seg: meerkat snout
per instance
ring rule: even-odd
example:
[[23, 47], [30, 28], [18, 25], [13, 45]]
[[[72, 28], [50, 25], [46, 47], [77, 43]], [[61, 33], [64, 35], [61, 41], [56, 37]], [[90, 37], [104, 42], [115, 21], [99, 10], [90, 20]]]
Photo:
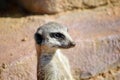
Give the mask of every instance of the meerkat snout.
[[72, 47], [73, 47], [77, 44], [74, 42], [70, 42], [69, 46], [70, 45]]
[[57, 48], [61, 48], [65, 49], [66, 48], [70, 48], [75, 46], [75, 43], [70, 36], [68, 32], [68, 31], [67, 27], [64, 26], [54, 22], [50, 22], [40, 27], [37, 31], [35, 35], [35, 40], [37, 44], [41, 45], [45, 45], [51, 48], [51, 47], [54, 48], [52, 47]]

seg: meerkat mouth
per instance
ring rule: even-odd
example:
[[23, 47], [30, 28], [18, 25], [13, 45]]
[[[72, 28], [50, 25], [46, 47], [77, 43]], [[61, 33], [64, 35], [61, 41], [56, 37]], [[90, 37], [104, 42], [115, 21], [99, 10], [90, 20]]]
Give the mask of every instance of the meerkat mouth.
[[58, 48], [64, 49], [73, 48], [75, 46], [63, 46], [61, 47]]
[[52, 46], [54, 47], [62, 49], [66, 49], [75, 47], [75, 45], [70, 46], [72, 45], [65, 46], [65, 45], [60, 46], [56, 45], [57, 46]]

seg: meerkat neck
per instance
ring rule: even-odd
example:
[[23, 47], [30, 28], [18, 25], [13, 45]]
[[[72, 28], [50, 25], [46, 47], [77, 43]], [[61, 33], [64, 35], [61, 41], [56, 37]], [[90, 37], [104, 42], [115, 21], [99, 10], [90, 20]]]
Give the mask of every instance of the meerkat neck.
[[44, 54], [49, 54], [54, 55], [57, 50], [56, 48], [50, 48], [45, 46], [41, 46], [41, 53]]

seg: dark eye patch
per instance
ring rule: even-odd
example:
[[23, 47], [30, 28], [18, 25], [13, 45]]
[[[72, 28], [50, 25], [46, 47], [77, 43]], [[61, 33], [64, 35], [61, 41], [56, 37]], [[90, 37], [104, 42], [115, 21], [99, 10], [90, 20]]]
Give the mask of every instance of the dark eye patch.
[[65, 36], [61, 33], [50, 33], [50, 37], [52, 38], [61, 39], [65, 39]]
[[36, 33], [35, 33], [34, 37], [37, 44], [41, 44], [43, 39], [43, 38], [40, 34]]

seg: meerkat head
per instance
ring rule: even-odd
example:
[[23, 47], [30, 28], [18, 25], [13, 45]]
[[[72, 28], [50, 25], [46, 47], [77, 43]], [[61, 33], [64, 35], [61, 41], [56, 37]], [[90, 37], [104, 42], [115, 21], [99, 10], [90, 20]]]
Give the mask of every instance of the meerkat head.
[[65, 49], [66, 48], [70, 48], [75, 46], [75, 44], [71, 38], [68, 32], [67, 27], [61, 25], [55, 22], [50, 22], [44, 25], [39, 28], [38, 29], [36, 33], [35, 34], [35, 38], [36, 44], [37, 44], [41, 46], [46, 46], [50, 48], [61, 48]]

